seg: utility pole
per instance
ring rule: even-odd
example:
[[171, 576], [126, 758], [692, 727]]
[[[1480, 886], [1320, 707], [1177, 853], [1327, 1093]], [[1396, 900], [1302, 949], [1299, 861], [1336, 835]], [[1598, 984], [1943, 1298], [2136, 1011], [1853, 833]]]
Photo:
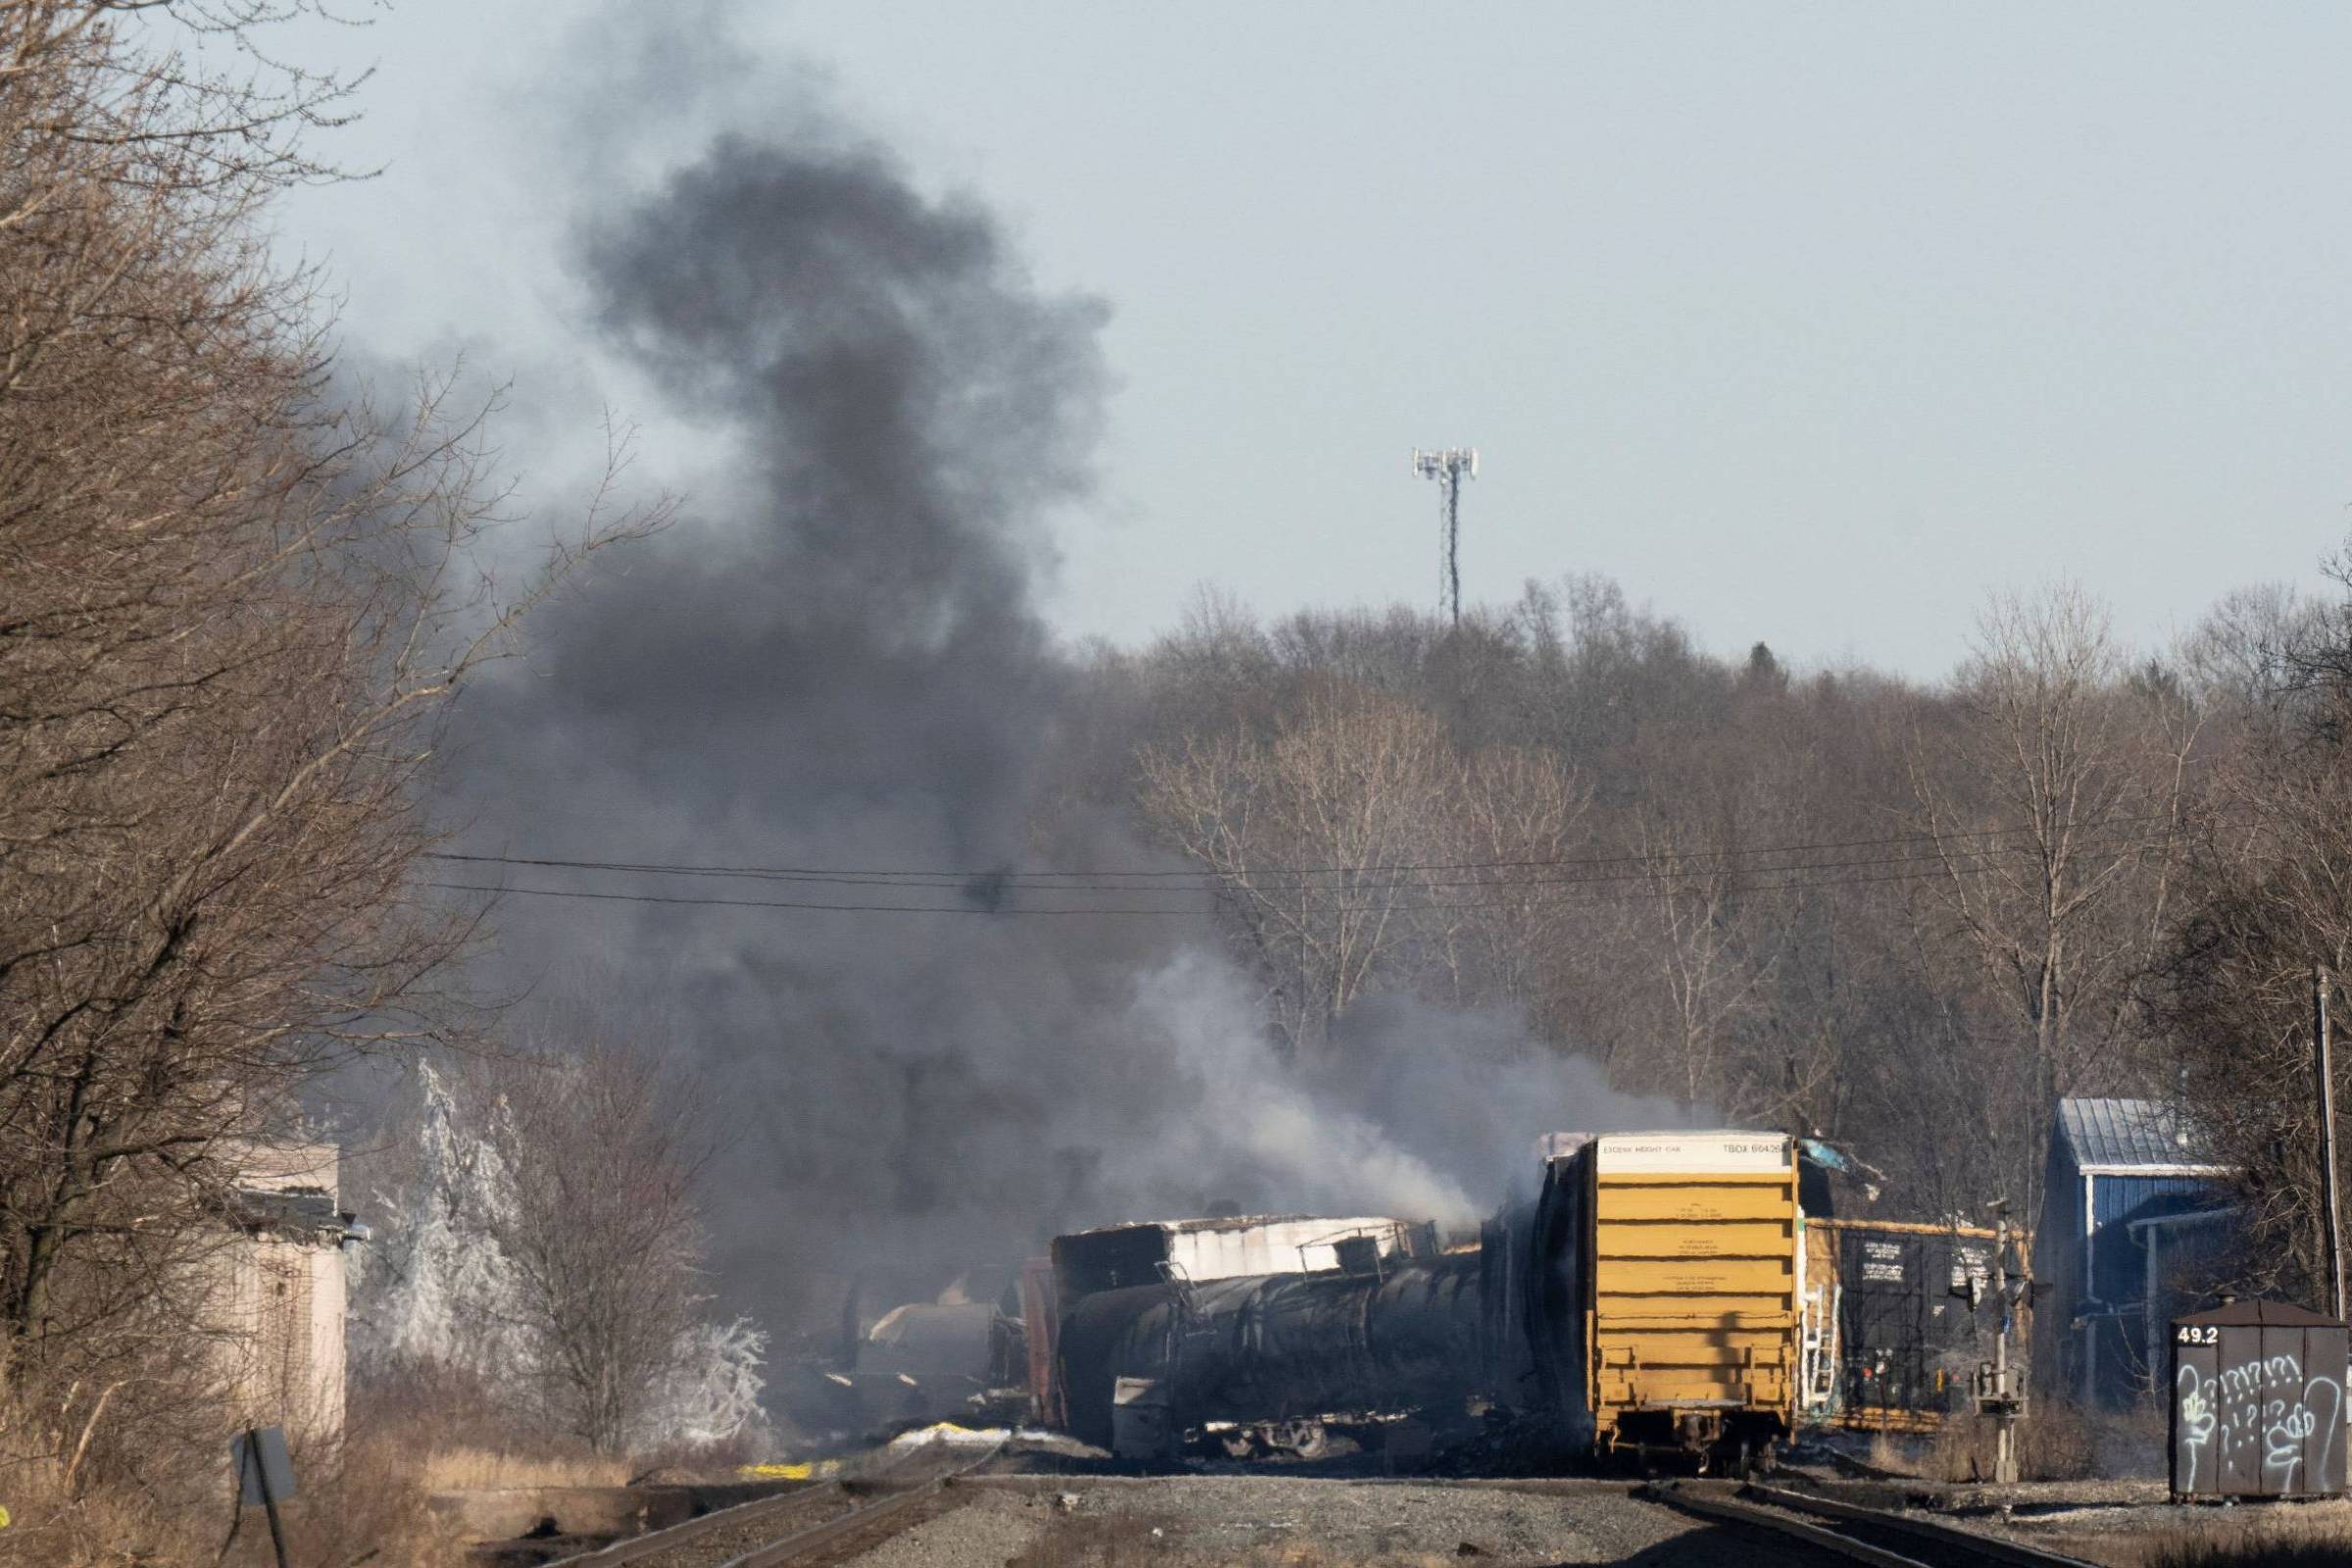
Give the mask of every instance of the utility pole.
[[2329, 977], [2325, 963], [2314, 964], [2313, 991], [2316, 1070], [2318, 1086], [2320, 1174], [2324, 1216], [2324, 1252], [2328, 1290], [2328, 1315], [2341, 1320], [2344, 1315], [2344, 1281], [2338, 1202], [2332, 1098], [2331, 1049], [2328, 1006]]
[[1459, 487], [1464, 477], [1477, 477], [1479, 457], [1474, 448], [1413, 449], [1412, 466], [1416, 475], [1438, 479], [1441, 491], [1441, 607], [1448, 612], [1451, 625], [1458, 628], [1460, 613], [1460, 589], [1458, 564]]

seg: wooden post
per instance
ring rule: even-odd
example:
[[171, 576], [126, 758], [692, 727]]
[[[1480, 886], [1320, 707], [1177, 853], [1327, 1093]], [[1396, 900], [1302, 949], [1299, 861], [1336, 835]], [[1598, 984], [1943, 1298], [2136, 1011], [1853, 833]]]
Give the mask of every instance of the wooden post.
[[2316, 1060], [2319, 1094], [2319, 1143], [2324, 1224], [2324, 1248], [2328, 1293], [2328, 1314], [2340, 1321], [2344, 1316], [2344, 1281], [2337, 1191], [2328, 999], [2329, 979], [2326, 964], [2314, 964], [2314, 1018]]

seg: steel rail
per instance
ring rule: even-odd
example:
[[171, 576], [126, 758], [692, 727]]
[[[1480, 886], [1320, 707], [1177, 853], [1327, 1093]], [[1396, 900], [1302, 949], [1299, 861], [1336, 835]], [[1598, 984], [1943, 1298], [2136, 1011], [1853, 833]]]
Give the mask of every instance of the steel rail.
[[[618, 1568], [688, 1548], [707, 1537], [759, 1525], [772, 1516], [780, 1521], [818, 1505], [838, 1505], [856, 1496], [856, 1488], [900, 1486], [917, 1492], [930, 1490], [950, 1476], [962, 1476], [997, 1455], [1001, 1448], [993, 1447], [977, 1457], [938, 1476], [907, 1482], [894, 1482], [894, 1471], [922, 1463], [923, 1449], [911, 1450], [876, 1474], [816, 1481], [703, 1514], [668, 1527], [632, 1536], [549, 1564], [547, 1568]], [[816, 1524], [875, 1517], [876, 1504], [853, 1504]], [[788, 1532], [769, 1541], [798, 1540], [806, 1531]], [[878, 1502], [893, 1503], [902, 1494], [896, 1491]]]
[[863, 1533], [932, 1497], [946, 1487], [946, 1478], [940, 1478], [894, 1494], [872, 1500], [847, 1512], [814, 1523], [728, 1560], [716, 1568], [779, 1568]]
[[2084, 1560], [1962, 1529], [1946, 1523], [1874, 1509], [1835, 1499], [1765, 1485], [1749, 1485], [1741, 1494], [1778, 1507], [1836, 1521], [1862, 1524], [1927, 1541], [1949, 1549], [1972, 1553], [2014, 1568], [2096, 1568]]
[[1736, 1502], [1719, 1494], [1703, 1494], [1687, 1484], [1659, 1486], [1655, 1484], [1642, 1488], [1637, 1495], [1702, 1518], [1758, 1528], [1791, 1538], [1825, 1551], [1881, 1568], [1927, 1568], [1914, 1559], [1766, 1509]]
[[906, 1489], [865, 1501], [848, 1511], [793, 1531], [720, 1564], [717, 1568], [780, 1568], [858, 1535], [945, 1493], [953, 1483], [993, 1460], [1001, 1450], [1001, 1445], [941, 1475], [907, 1485]]
[[1769, 1531], [1876, 1568], [1931, 1568], [1920, 1559], [1792, 1515], [1804, 1514], [1839, 1525], [1882, 1531], [1922, 1542], [1938, 1561], [1948, 1563], [1955, 1557], [2012, 1568], [2096, 1568], [2082, 1560], [1934, 1522], [1773, 1487], [1749, 1485], [1733, 1492], [1730, 1484], [1679, 1483], [1643, 1487], [1638, 1495], [1695, 1515]]
[[706, 1513], [671, 1526], [619, 1540], [595, 1550], [560, 1559], [547, 1568], [615, 1568], [687, 1545], [705, 1536], [755, 1522], [772, 1513], [792, 1513], [825, 1496], [838, 1496], [844, 1489], [838, 1479], [801, 1486]]

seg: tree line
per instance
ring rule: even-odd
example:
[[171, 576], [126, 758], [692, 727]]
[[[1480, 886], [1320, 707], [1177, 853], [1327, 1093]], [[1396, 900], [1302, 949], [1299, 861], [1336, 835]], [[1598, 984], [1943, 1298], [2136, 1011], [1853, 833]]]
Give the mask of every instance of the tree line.
[[2233, 594], [2170, 648], [2129, 649], [2092, 596], [2074, 584], [1991, 598], [1949, 678], [1924, 683], [1856, 664], [1794, 674], [1761, 642], [1741, 660], [1706, 655], [1683, 626], [1595, 578], [1575, 576], [1451, 625], [1406, 611], [1302, 612], [1267, 621], [1208, 597], [1177, 631], [1138, 651], [1097, 650], [1088, 668], [1090, 723], [1073, 745], [1074, 788], [1129, 808], [1145, 832], [1213, 878], [1223, 935], [1262, 982], [1270, 1024], [1299, 1059], [1342, 1049], [1334, 1023], [1364, 995], [1386, 990], [1521, 1014], [1534, 1048], [1591, 1056], [1618, 1086], [1846, 1146], [1885, 1173], [1909, 1215], [1980, 1214], [1996, 1198], [2034, 1212], [2060, 1096], [2139, 1095], [2185, 1108], [2258, 1199], [2262, 1285], [2308, 1289], [2316, 1245], [2308, 1018], [2311, 964], [2343, 962], [2352, 855], [2344, 805], [2352, 603], [2270, 589]]

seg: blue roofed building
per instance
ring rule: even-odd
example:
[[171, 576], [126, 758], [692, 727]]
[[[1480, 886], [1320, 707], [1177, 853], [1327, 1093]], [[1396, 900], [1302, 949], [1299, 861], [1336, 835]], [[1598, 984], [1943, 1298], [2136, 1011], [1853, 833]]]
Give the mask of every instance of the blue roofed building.
[[2146, 1396], [2165, 1358], [2164, 1325], [2189, 1295], [2179, 1282], [2231, 1236], [2231, 1228], [2214, 1219], [2230, 1205], [2232, 1169], [2214, 1158], [2193, 1127], [2159, 1101], [2070, 1097], [2059, 1101], [2034, 1249], [2034, 1335], [2037, 1390], [2090, 1406], [2117, 1408]]

